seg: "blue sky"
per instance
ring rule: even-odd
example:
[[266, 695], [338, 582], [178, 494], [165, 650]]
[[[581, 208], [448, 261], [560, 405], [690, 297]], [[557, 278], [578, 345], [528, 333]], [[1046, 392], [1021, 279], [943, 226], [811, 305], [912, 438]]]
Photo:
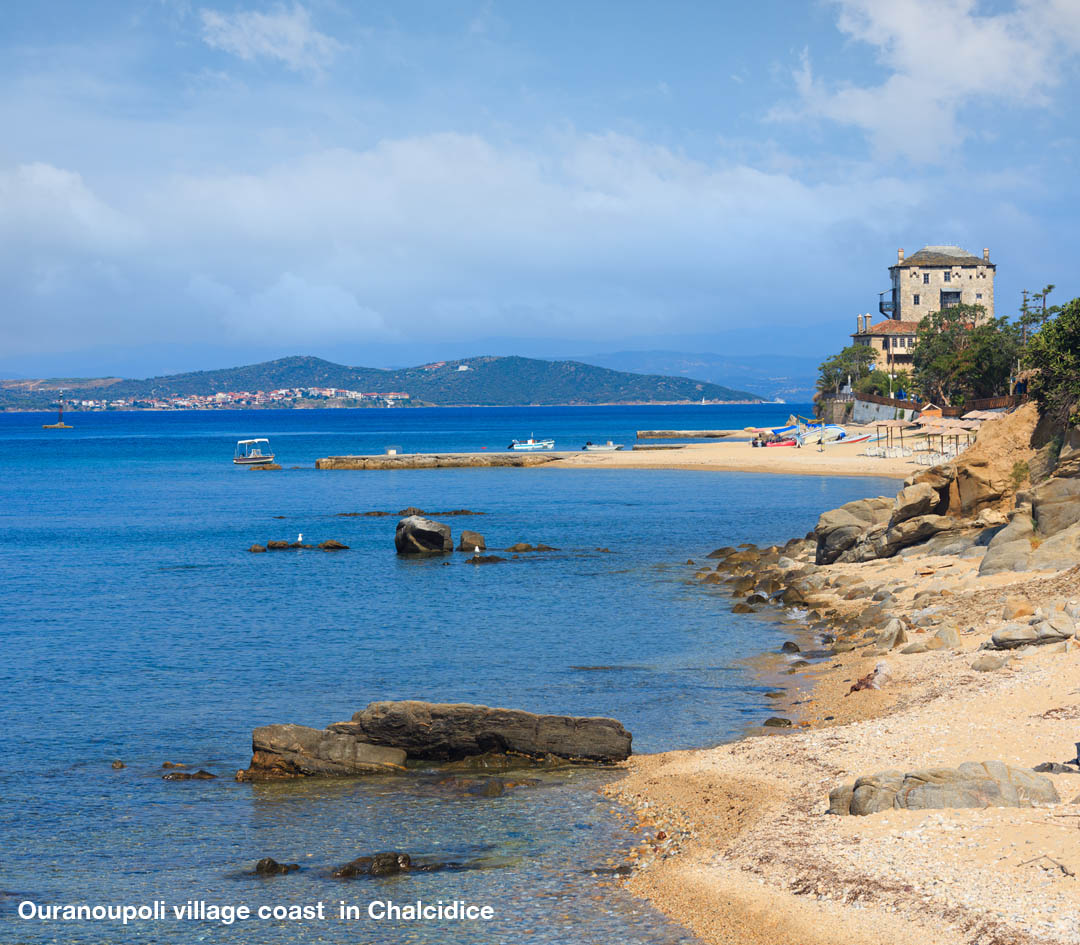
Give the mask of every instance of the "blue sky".
[[1015, 312], [1021, 289], [1056, 283], [1058, 300], [1079, 295], [1080, 1], [975, 3], [971, 0], [839, 0], [835, 2], [405, 2], [41, 1], [7, 9], [0, 47], [0, 374], [138, 374], [232, 365], [292, 353], [311, 353], [354, 364], [386, 365], [489, 352], [555, 356], [640, 348], [824, 355], [845, 343], [857, 313], [874, 310], [897, 249], [946, 242], [990, 251], [998, 267], [998, 314]]

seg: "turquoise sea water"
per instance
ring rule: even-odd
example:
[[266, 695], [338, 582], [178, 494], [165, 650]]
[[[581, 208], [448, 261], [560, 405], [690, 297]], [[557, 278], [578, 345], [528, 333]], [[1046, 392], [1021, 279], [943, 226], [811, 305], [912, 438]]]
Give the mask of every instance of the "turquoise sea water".
[[[253, 785], [230, 780], [248, 762], [252, 727], [284, 720], [323, 727], [379, 699], [466, 701], [619, 719], [632, 731], [637, 752], [715, 744], [767, 714], [761, 688], [737, 664], [742, 657], [778, 646], [783, 637], [759, 618], [732, 615], [726, 594], [687, 584], [687, 561], [725, 543], [781, 541], [809, 530], [821, 509], [895, 487], [885, 480], [652, 471], [508, 469], [320, 473], [311, 466], [317, 456], [381, 451], [387, 445], [426, 450], [502, 448], [515, 436], [555, 436], [558, 448], [611, 438], [631, 443], [635, 429], [782, 424], [792, 406], [568, 408], [72, 414], [73, 431], [43, 432], [41, 414], [0, 414], [0, 622], [5, 759], [0, 767], [0, 942], [682, 942], [688, 937], [646, 906], [586, 874], [631, 842], [595, 789], [610, 775], [582, 769], [494, 799], [448, 794], [423, 777]], [[224, 904], [360, 904], [376, 899], [466, 899], [496, 909], [492, 923], [340, 921], [134, 924], [36, 922], [18, 919], [18, 902], [130, 904], [198, 899]], [[337, 513], [400, 509], [410, 504], [432, 511], [466, 508], [485, 514], [445, 520], [483, 533], [490, 548], [542, 541], [561, 550], [486, 567], [398, 559], [393, 550], [394, 518], [339, 517]], [[357, 856], [387, 848], [486, 868], [363, 881], [332, 880], [329, 870]], [[256, 473], [230, 465], [236, 438], [269, 435], [284, 471]], [[302, 534], [305, 541], [342, 540], [350, 551], [251, 555], [249, 544]], [[266, 881], [248, 876], [255, 860], [267, 855], [303, 865], [302, 872]], [[161, 781], [164, 760], [205, 767], [219, 780], [176, 783]]]

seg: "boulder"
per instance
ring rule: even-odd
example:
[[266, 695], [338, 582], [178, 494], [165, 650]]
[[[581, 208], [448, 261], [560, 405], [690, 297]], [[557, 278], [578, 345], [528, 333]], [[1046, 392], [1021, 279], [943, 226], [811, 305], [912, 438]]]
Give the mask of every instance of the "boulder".
[[1077, 523], [1040, 542], [1033, 548], [1027, 561], [1027, 568], [1033, 570], [1062, 570], [1070, 568], [1080, 562], [1080, 523]]
[[267, 549], [266, 547], [256, 543], [249, 547], [248, 551], [252, 553], [266, 553]]
[[1003, 655], [988, 653], [983, 653], [975, 658], [971, 665], [972, 669], [979, 672], [988, 672], [1000, 670], [1006, 665], [1009, 658]]
[[887, 771], [859, 778], [852, 784], [841, 786], [830, 793], [829, 813], [843, 815], [865, 815], [896, 808], [916, 810], [956, 808], [1021, 807], [1058, 803], [1060, 799], [1050, 780], [1029, 770], [1011, 767], [998, 760], [980, 763], [964, 763], [955, 768], [926, 769], [911, 772]]
[[1034, 614], [1034, 608], [1031, 603], [1027, 599], [1014, 596], [1006, 597], [1006, 601], [1003, 609], [1002, 618], [1008, 621], [1014, 620]]
[[324, 551], [328, 551], [349, 550], [349, 546], [335, 540], [327, 540], [320, 543], [317, 547]]
[[435, 522], [418, 515], [411, 515], [399, 521], [395, 533], [395, 546], [398, 554], [404, 556], [444, 554], [452, 551], [453, 547], [450, 527], [442, 523]]
[[895, 500], [890, 525], [894, 525], [912, 518], [926, 515], [937, 510], [941, 500], [939, 493], [932, 485], [926, 482], [909, 485], [898, 493]]
[[466, 564], [478, 565], [491, 564], [507, 561], [507, 559], [497, 555], [476, 555], [475, 554], [464, 559]]
[[979, 575], [986, 575], [1009, 571], [1022, 571], [1027, 569], [1035, 536], [1033, 523], [1030, 514], [1021, 508], [1006, 526], [994, 535], [980, 564]]
[[889, 520], [893, 511], [894, 499], [887, 496], [853, 501], [842, 506], [825, 512], [820, 516], [814, 531], [816, 542], [815, 563], [819, 565], [832, 563], [845, 551], [853, 546], [868, 529], [876, 525], [885, 525]]
[[1080, 477], [1080, 426], [1074, 426], [1066, 430], [1055, 468], [1054, 473], [1058, 478], [1071, 478]]
[[993, 633], [988, 648], [1003, 650], [1017, 648], [1023, 646], [1032, 645], [1038, 642], [1038, 633], [1033, 625], [1013, 622], [1005, 625]]
[[888, 650], [907, 642], [908, 639], [902, 622], [895, 618], [890, 620], [877, 636], [875, 642], [876, 646]]
[[568, 760], [612, 763], [625, 760], [631, 752], [631, 734], [615, 719], [541, 715], [522, 711], [468, 704], [443, 704], [414, 701], [372, 703], [348, 722], [335, 723], [328, 727], [330, 731], [345, 734], [366, 743], [403, 749], [411, 759], [453, 760], [494, 751], [511, 753], [542, 759], [550, 755]]
[[460, 537], [457, 551], [465, 552], [473, 552], [477, 547], [481, 551], [486, 551], [486, 544], [483, 536], [473, 531], [467, 530], [463, 530]]
[[1029, 645], [1042, 645], [1056, 643], [1075, 637], [1076, 625], [1072, 618], [1064, 612], [1055, 612], [1048, 617], [1029, 624], [1015, 622], [1008, 624], [993, 633], [988, 649], [1007, 650]]
[[1061, 479], [1055, 477], [1036, 487], [1031, 493], [1033, 513], [1039, 537], [1051, 537], [1080, 521], [1080, 479], [1076, 478]]
[[960, 638], [956, 629], [952, 627], [946, 627], [937, 631], [933, 639], [940, 642], [942, 648], [957, 648], [960, 644]]
[[313, 776], [352, 776], [398, 772], [404, 768], [406, 753], [399, 749], [364, 743], [350, 735], [290, 724], [279, 724], [255, 728], [252, 738], [253, 755], [249, 769], [237, 774], [237, 780], [266, 780]]

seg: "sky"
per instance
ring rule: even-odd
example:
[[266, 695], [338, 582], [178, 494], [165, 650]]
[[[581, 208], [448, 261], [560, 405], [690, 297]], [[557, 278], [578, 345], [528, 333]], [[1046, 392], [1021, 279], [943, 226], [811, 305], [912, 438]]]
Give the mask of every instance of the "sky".
[[825, 356], [847, 343], [858, 313], [875, 311], [898, 247], [956, 243], [997, 263], [997, 314], [1015, 314], [1021, 291], [1054, 283], [1057, 302], [1079, 295], [1080, 191], [1080, 0], [863, 0], [707, 2], [429, 0], [264, 2], [260, 0], [41, 0], [6, 6], [0, 31], [0, 376], [135, 376], [229, 366], [292, 354], [312, 354], [355, 365], [396, 366], [485, 353], [557, 357], [636, 349]]

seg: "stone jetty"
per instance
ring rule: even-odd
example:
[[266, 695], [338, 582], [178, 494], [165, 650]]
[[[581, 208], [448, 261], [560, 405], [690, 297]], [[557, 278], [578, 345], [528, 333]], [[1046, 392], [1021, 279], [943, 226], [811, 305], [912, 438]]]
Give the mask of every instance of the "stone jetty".
[[739, 431], [725, 430], [641, 430], [636, 433], [638, 439], [714, 439], [728, 437]]
[[566, 452], [520, 453], [485, 452], [481, 453], [430, 453], [332, 456], [316, 459], [316, 468], [322, 470], [373, 470], [451, 468], [515, 467], [531, 467], [543, 465], [559, 459], [564, 459], [574, 454]]

